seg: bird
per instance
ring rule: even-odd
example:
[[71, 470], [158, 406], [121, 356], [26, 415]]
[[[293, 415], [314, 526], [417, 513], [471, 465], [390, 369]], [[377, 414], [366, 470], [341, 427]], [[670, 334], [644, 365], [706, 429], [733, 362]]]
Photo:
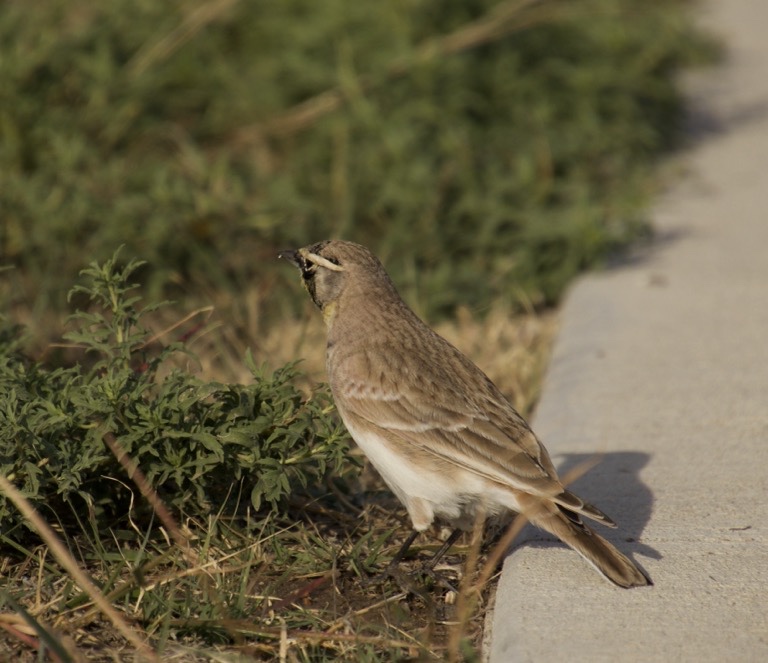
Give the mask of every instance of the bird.
[[584, 522], [584, 517], [611, 528], [617, 526], [608, 516], [564, 487], [547, 451], [523, 417], [478, 366], [421, 320], [401, 297], [381, 262], [369, 249], [357, 243], [333, 239], [278, 253], [299, 269], [305, 289], [322, 314], [327, 330], [326, 367], [328, 382], [338, 412], [348, 432], [408, 512], [413, 529], [393, 561], [399, 562], [417, 536], [437, 521], [453, 526], [453, 532], [436, 556], [449, 548], [463, 531], [471, 530], [478, 515], [491, 516], [515, 512], [568, 545], [615, 585], [626, 588], [651, 585], [651, 580], [638, 566]]

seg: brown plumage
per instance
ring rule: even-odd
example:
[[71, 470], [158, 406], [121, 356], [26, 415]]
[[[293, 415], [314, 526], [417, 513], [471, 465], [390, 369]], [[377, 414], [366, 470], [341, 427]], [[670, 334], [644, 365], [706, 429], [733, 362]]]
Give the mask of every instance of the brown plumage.
[[299, 267], [305, 287], [322, 313], [328, 329], [327, 366], [329, 382], [339, 414], [352, 436], [406, 508], [416, 531], [425, 531], [437, 517], [460, 529], [470, 529], [479, 508], [489, 515], [511, 510], [522, 513], [535, 525], [557, 536], [593, 564], [607, 578], [623, 588], [650, 584], [650, 580], [630, 560], [583, 523], [582, 516], [616, 527], [604, 513], [563, 488], [548, 453], [525, 421], [487, 376], [457, 349], [425, 325], [402, 300], [379, 260], [365, 247], [349, 242], [331, 240], [281, 254]]

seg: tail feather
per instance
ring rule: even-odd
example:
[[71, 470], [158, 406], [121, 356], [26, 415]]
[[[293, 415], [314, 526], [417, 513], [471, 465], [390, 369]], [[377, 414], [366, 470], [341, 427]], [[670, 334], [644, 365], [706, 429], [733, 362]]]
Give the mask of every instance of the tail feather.
[[565, 490], [552, 499], [558, 504], [566, 509], [577, 513], [599, 522], [604, 525], [613, 528], [617, 526], [615, 522], [595, 506], [586, 502], [570, 491]]
[[603, 575], [618, 586], [626, 588], [640, 586], [653, 585], [652, 581], [628, 558], [607, 541], [583, 523], [578, 515], [550, 502], [539, 502], [539, 508], [535, 509], [536, 513], [525, 513], [529, 520], [535, 525], [556, 536], [581, 555]]

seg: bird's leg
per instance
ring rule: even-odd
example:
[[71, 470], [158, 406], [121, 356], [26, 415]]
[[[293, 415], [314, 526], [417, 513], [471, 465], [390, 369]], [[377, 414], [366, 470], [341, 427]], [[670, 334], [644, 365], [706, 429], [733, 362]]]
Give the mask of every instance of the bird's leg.
[[406, 539], [398, 551], [383, 571], [381, 571], [373, 576], [363, 580], [363, 585], [372, 584], [390, 578], [395, 579], [407, 592], [411, 593], [414, 591], [412, 587], [405, 587], [405, 577], [403, 573], [398, 567], [412, 544], [419, 535], [419, 531], [413, 530]]
[[412, 544], [418, 536], [420, 532], [414, 529], [409, 535], [388, 565], [388, 570], [391, 571], [400, 564]]
[[[413, 530], [406, 539], [383, 573], [392, 578], [399, 584], [400, 588], [408, 594], [417, 595], [429, 605], [433, 602], [428, 594], [418, 584], [417, 576], [423, 578], [424, 574], [434, 577], [434, 566], [461, 534], [461, 530], [455, 530], [444, 543], [436, 553], [424, 566], [421, 571], [414, 574], [405, 574], [397, 568], [412, 544], [419, 535], [419, 531]], [[446, 583], [439, 583], [450, 589], [454, 589]]]
[[429, 570], [433, 570], [437, 564], [462, 534], [462, 530], [457, 528], [453, 530], [449, 536], [442, 545], [436, 552], [432, 558], [427, 562], [424, 568]]
[[461, 535], [462, 529], [454, 529], [445, 541], [430, 559], [421, 566], [417, 574], [423, 578], [430, 578], [431, 582], [448, 590], [457, 591], [455, 587], [444, 578], [437, 575], [435, 568], [438, 563]]
[[[419, 535], [418, 530], [413, 530], [406, 539], [381, 575], [396, 580], [403, 590], [409, 593], [422, 594], [414, 584], [414, 580], [409, 578], [398, 569], [399, 564], [405, 557], [410, 547]], [[437, 564], [461, 535], [462, 529], [454, 529], [432, 558], [425, 563], [416, 575], [426, 575], [434, 578], [434, 568]], [[439, 582], [448, 589], [454, 589], [451, 585], [444, 582]]]
[[[432, 571], [437, 564], [462, 534], [462, 530], [457, 528], [453, 530], [447, 539], [424, 566], [424, 570]], [[405, 556], [408, 550], [418, 535], [419, 531], [413, 530], [403, 544], [399, 550], [388, 565], [388, 570], [391, 570], [398, 566]]]

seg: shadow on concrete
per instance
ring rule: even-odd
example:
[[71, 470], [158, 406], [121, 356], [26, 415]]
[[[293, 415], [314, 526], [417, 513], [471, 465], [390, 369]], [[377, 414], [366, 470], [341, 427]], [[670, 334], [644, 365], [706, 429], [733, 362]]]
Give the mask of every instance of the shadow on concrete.
[[[651, 490], [640, 478], [640, 472], [650, 459], [650, 455], [643, 452], [616, 452], [600, 455], [597, 460], [593, 454], [558, 454], [558, 472], [561, 477], [566, 476], [570, 471], [594, 464], [595, 460], [600, 462], [567, 487], [571, 491], [600, 509], [617, 523], [617, 528], [612, 529], [587, 521], [592, 528], [631, 558], [637, 555], [653, 559], [661, 559], [661, 554], [652, 547], [641, 543], [642, 534], [652, 515], [654, 500]], [[567, 546], [554, 537], [528, 524], [510, 551], [525, 545], [535, 547]]]
[[[618, 527], [614, 530], [596, 526], [600, 533], [615, 544], [630, 543], [630, 548], [639, 554], [655, 559], [660, 559], [661, 555], [655, 549], [641, 543], [642, 534], [652, 515], [654, 500], [651, 490], [640, 478], [640, 472], [650, 459], [650, 455], [643, 452], [625, 452], [607, 453], [599, 457], [599, 464], [571, 484], [569, 489], [588, 501], [596, 505], [617, 523]], [[578, 467], [593, 460], [593, 456], [586, 454], [562, 454], [557, 457], [563, 458], [558, 471], [561, 476]]]
[[648, 237], [637, 241], [628, 247], [624, 247], [607, 255], [604, 259], [602, 267], [603, 271], [612, 271], [630, 267], [647, 262], [648, 258], [654, 254], [674, 244], [691, 236], [691, 231], [686, 229], [662, 230], [651, 228]]
[[682, 150], [690, 149], [706, 141], [737, 130], [743, 127], [762, 122], [768, 115], [768, 100], [760, 100], [742, 104], [724, 111], [712, 107], [710, 101], [714, 93], [708, 90], [708, 93], [693, 93], [688, 96], [686, 113], [683, 122]]

